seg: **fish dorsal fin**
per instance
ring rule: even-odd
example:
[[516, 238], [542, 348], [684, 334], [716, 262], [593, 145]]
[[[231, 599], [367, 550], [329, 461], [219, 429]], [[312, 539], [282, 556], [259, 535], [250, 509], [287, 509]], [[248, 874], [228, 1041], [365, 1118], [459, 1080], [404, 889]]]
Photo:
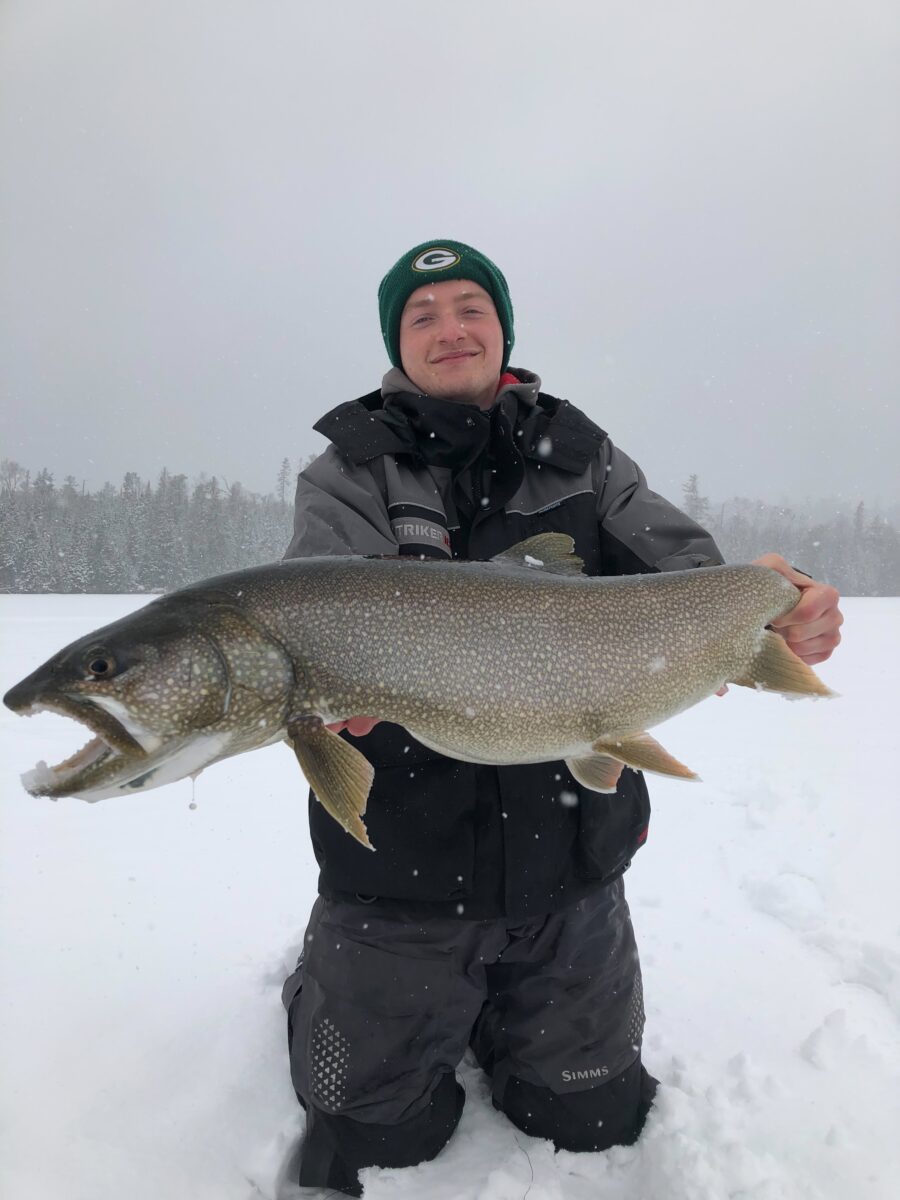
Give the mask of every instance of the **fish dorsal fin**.
[[568, 575], [577, 575], [583, 573], [584, 563], [574, 552], [574, 541], [570, 535], [559, 533], [544, 533], [533, 536], [494, 556], [492, 562], [543, 571], [555, 574]]

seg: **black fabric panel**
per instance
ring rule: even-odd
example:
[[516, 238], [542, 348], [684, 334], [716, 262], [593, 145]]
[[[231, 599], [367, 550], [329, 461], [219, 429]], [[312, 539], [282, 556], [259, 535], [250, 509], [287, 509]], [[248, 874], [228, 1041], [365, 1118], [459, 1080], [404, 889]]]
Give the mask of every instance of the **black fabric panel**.
[[579, 797], [578, 807], [579, 834], [576, 858], [578, 875], [587, 879], [607, 880], [627, 870], [634, 855], [646, 840], [650, 816], [650, 802], [646, 781], [641, 773], [626, 767], [622, 772], [615, 794], [602, 794], [582, 788], [573, 781], [572, 791]]
[[[416, 741], [406, 734], [411, 753], [401, 765], [377, 768], [364, 819], [375, 854], [352, 839], [311, 795], [309, 812], [312, 843], [320, 869], [319, 891], [324, 895], [345, 894], [430, 902], [460, 902], [473, 896], [477, 832], [478, 782], [477, 766], [437, 756], [414, 758]], [[356, 745], [365, 750], [362, 738]]]
[[380, 390], [358, 400], [346, 402], [331, 410], [312, 427], [327, 438], [350, 460], [357, 463], [363, 463], [385, 454], [396, 454], [409, 449], [408, 442], [378, 419], [373, 419], [374, 400], [380, 408], [381, 396]]
[[444, 514], [439, 513], [436, 509], [413, 503], [399, 503], [395, 502], [388, 505], [388, 512], [391, 519], [400, 518], [414, 518], [426, 520], [438, 524], [445, 524]]
[[308, 1107], [306, 1133], [302, 1149], [298, 1182], [300, 1186], [338, 1189], [348, 1195], [362, 1196], [359, 1173], [366, 1166], [409, 1167], [433, 1159], [447, 1142], [458, 1124], [465, 1100], [464, 1090], [452, 1074], [446, 1073], [436, 1088], [427, 1107], [415, 1117], [398, 1125], [382, 1125], [359, 1122], [345, 1116], [333, 1115]]
[[603, 1151], [615, 1145], [631, 1145], [636, 1141], [643, 1127], [657, 1088], [657, 1081], [647, 1073], [638, 1057], [623, 1073], [588, 1090], [560, 1095], [512, 1076], [507, 1081], [501, 1096], [494, 1098], [494, 1106], [502, 1110], [516, 1126], [531, 1136], [552, 1140], [556, 1149], [580, 1152]]
[[526, 456], [574, 473], [580, 473], [585, 469], [607, 437], [606, 433], [579, 410], [566, 401], [541, 393], [536, 407], [522, 424], [522, 434], [519, 440], [521, 452]]

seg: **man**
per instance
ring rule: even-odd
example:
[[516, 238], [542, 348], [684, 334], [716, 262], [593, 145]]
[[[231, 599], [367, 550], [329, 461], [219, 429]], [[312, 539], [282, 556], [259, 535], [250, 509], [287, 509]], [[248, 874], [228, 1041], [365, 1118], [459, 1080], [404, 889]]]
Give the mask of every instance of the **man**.
[[[657, 1086], [640, 1061], [644, 1016], [639, 963], [621, 877], [647, 836], [650, 804], [642, 775], [624, 770], [615, 796], [583, 791], [562, 763], [494, 767], [448, 760], [419, 744], [402, 728], [360, 717], [332, 726], [357, 743], [377, 770], [365, 817], [376, 855], [357, 844], [310, 798], [311, 835], [321, 872], [303, 960], [285, 986], [293, 1082], [308, 1117], [298, 1182], [360, 1194], [358, 1171], [367, 1165], [406, 1166], [434, 1157], [452, 1134], [465, 1099], [454, 1072], [468, 1044], [490, 1077], [494, 1103], [525, 1133], [552, 1139], [557, 1147], [586, 1152], [636, 1140]], [[414, 555], [486, 559], [538, 532], [565, 532], [591, 575], [688, 569], [722, 562], [711, 536], [648, 488], [640, 469], [576, 407], [541, 392], [537, 375], [507, 366], [513, 345], [513, 312], [505, 277], [489, 259], [463, 243], [439, 240], [410, 249], [387, 274], [378, 290], [382, 332], [392, 365], [379, 391], [333, 409], [315, 427], [333, 443], [298, 479], [294, 536], [286, 557], [339, 554]], [[778, 555], [763, 558], [804, 591], [798, 608], [777, 626], [795, 650], [810, 664], [826, 659], [839, 639], [838, 593], [792, 570]], [[521, 638], [542, 636], [524, 615]], [[440, 611], [434, 612], [434, 637], [441, 637]]]

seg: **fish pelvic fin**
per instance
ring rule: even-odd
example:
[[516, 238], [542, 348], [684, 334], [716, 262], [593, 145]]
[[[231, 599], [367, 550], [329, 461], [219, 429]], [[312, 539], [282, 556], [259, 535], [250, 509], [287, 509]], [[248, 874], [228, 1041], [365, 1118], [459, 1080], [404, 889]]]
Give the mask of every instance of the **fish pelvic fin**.
[[768, 630], [763, 633], [760, 647], [751, 662], [747, 675], [729, 681], [741, 686], [773, 691], [792, 696], [809, 696], [832, 697], [837, 695], [824, 684], [814, 671], [795, 654], [781, 636], [773, 631]]
[[367, 849], [373, 850], [362, 818], [375, 771], [362, 753], [325, 726], [319, 717], [309, 716], [294, 719], [288, 723], [286, 739], [294, 750], [302, 770], [319, 801], [330, 815], [353, 837]]
[[574, 541], [570, 535], [558, 533], [542, 533], [531, 537], [494, 556], [492, 562], [545, 571], [552, 574], [569, 575], [579, 575], [583, 573], [584, 564], [582, 559], [574, 553]]
[[647, 731], [623, 737], [600, 739], [592, 747], [597, 754], [607, 755], [636, 770], [642, 770], [657, 774], [695, 781], [699, 779], [696, 773], [673, 757]]
[[566, 766], [579, 784], [590, 790], [602, 793], [614, 793], [624, 764], [607, 755], [594, 753], [577, 759], [566, 759]]

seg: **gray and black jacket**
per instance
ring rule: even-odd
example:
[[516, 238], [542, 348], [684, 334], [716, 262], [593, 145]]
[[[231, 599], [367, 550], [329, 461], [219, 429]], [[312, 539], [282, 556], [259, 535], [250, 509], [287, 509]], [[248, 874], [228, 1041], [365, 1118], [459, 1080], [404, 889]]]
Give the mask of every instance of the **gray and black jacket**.
[[[350, 554], [406, 554], [486, 559], [536, 533], [568, 532], [589, 575], [610, 575], [691, 568], [723, 562], [717, 546], [704, 530], [650, 489], [638, 466], [575, 406], [541, 392], [538, 377], [521, 369], [507, 375], [491, 411], [420, 395], [399, 369], [387, 374], [381, 390], [335, 408], [315, 425], [333, 444], [298, 477], [293, 538], [285, 557]], [[616, 795], [606, 796], [582, 790], [561, 762], [492, 768], [448, 759], [422, 746], [400, 727], [384, 723], [355, 744], [377, 768], [365, 818], [377, 855], [362, 849], [310, 798], [311, 834], [320, 869], [319, 892], [330, 897], [393, 900], [472, 918], [523, 917], [559, 910], [622, 873], [647, 835], [650, 805], [642, 776], [625, 770]]]

